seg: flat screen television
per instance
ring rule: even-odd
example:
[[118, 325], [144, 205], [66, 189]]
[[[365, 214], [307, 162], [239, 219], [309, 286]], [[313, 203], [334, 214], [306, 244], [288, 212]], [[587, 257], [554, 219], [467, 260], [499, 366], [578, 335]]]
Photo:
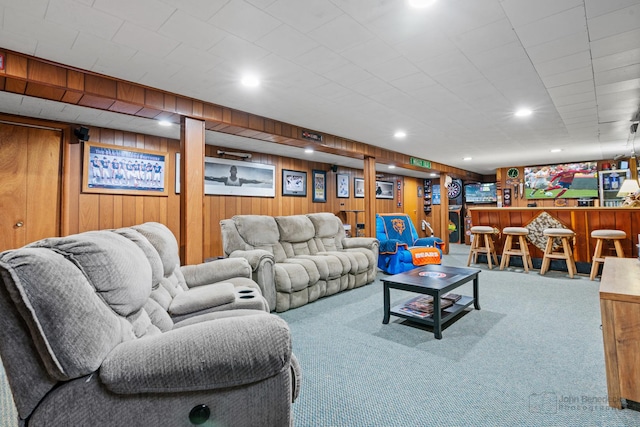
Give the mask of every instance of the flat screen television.
[[528, 167], [524, 167], [524, 173], [525, 199], [531, 199], [583, 198], [598, 198], [597, 162], [581, 162], [583, 163], [562, 164]]
[[465, 185], [465, 202], [468, 204], [478, 204], [497, 203], [497, 198], [496, 183], [470, 183]]

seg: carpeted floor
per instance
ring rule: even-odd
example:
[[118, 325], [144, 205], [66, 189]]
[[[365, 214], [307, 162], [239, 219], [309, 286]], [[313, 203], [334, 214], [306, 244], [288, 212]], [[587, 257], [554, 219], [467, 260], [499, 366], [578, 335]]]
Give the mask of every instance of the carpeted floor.
[[[382, 325], [382, 284], [379, 280], [367, 286], [332, 296], [281, 314], [292, 330], [294, 352], [302, 365], [303, 379], [301, 393], [294, 406], [295, 426], [300, 427], [485, 426], [640, 426], [640, 412], [613, 409], [608, 406], [599, 310], [598, 281], [590, 281], [582, 274], [570, 280], [565, 272], [552, 271], [541, 277], [536, 270], [526, 274], [517, 269], [507, 271], [489, 270], [485, 264], [477, 264], [480, 269], [480, 311], [470, 310], [445, 329], [442, 340], [436, 340], [428, 330], [392, 316], [389, 324]], [[17, 425], [3, 373], [0, 369], [0, 427], [13, 427]], [[451, 252], [444, 260], [444, 265], [465, 266], [469, 246], [452, 244]], [[414, 294], [391, 290], [392, 304], [401, 302]], [[470, 282], [457, 290], [462, 294], [472, 295]]]

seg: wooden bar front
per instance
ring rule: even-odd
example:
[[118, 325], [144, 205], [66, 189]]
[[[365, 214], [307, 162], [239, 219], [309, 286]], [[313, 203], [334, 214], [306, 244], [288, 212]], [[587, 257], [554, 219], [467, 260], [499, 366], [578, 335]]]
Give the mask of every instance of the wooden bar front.
[[[472, 225], [482, 225], [493, 226], [500, 230], [509, 226], [524, 227], [541, 213], [546, 212], [576, 233], [574, 252], [574, 257], [577, 263], [591, 263], [592, 258], [595, 247], [595, 241], [591, 237], [591, 231], [599, 229], [613, 229], [625, 231], [628, 236], [621, 243], [626, 257], [638, 257], [637, 241], [640, 230], [640, 208], [582, 207], [557, 207], [507, 208], [488, 207], [486, 208], [472, 208], [468, 209], [471, 219]], [[542, 250], [530, 245], [529, 249], [533, 258], [542, 258], [543, 254]], [[504, 243], [504, 236], [500, 235], [496, 239], [496, 251], [501, 254]], [[615, 252], [604, 251], [603, 256], [615, 255]]]

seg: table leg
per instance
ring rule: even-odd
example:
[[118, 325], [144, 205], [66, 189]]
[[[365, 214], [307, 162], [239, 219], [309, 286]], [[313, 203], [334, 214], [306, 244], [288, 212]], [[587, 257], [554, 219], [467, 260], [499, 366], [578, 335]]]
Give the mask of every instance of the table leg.
[[433, 326], [434, 334], [436, 339], [442, 339], [442, 333], [441, 310], [441, 304], [440, 295], [438, 292], [437, 296], [434, 296], [433, 303], [433, 319], [434, 323]]
[[474, 307], [476, 310], [480, 310], [479, 297], [479, 277], [480, 276], [476, 275], [473, 281], [473, 285], [474, 303]]
[[385, 281], [383, 284], [383, 295], [384, 315], [382, 323], [384, 324], [388, 324], [390, 315], [390, 300], [389, 287], [388, 285]]

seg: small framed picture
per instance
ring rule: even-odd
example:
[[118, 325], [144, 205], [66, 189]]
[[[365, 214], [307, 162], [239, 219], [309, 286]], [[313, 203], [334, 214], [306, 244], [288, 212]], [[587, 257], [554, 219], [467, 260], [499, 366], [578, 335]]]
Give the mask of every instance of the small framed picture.
[[326, 202], [326, 172], [319, 170], [312, 170], [313, 194], [312, 202]]
[[338, 198], [349, 198], [350, 193], [349, 188], [349, 180], [350, 178], [348, 174], [336, 174], [336, 189], [337, 189], [336, 193]]
[[299, 196], [306, 197], [307, 193], [307, 172], [302, 171], [298, 171], [283, 169], [282, 172], [282, 196]]
[[393, 182], [381, 181], [376, 181], [376, 198], [385, 199], [394, 199], [394, 186]]
[[365, 193], [364, 184], [364, 179], [360, 178], [354, 178], [354, 197], [357, 198], [364, 198]]

